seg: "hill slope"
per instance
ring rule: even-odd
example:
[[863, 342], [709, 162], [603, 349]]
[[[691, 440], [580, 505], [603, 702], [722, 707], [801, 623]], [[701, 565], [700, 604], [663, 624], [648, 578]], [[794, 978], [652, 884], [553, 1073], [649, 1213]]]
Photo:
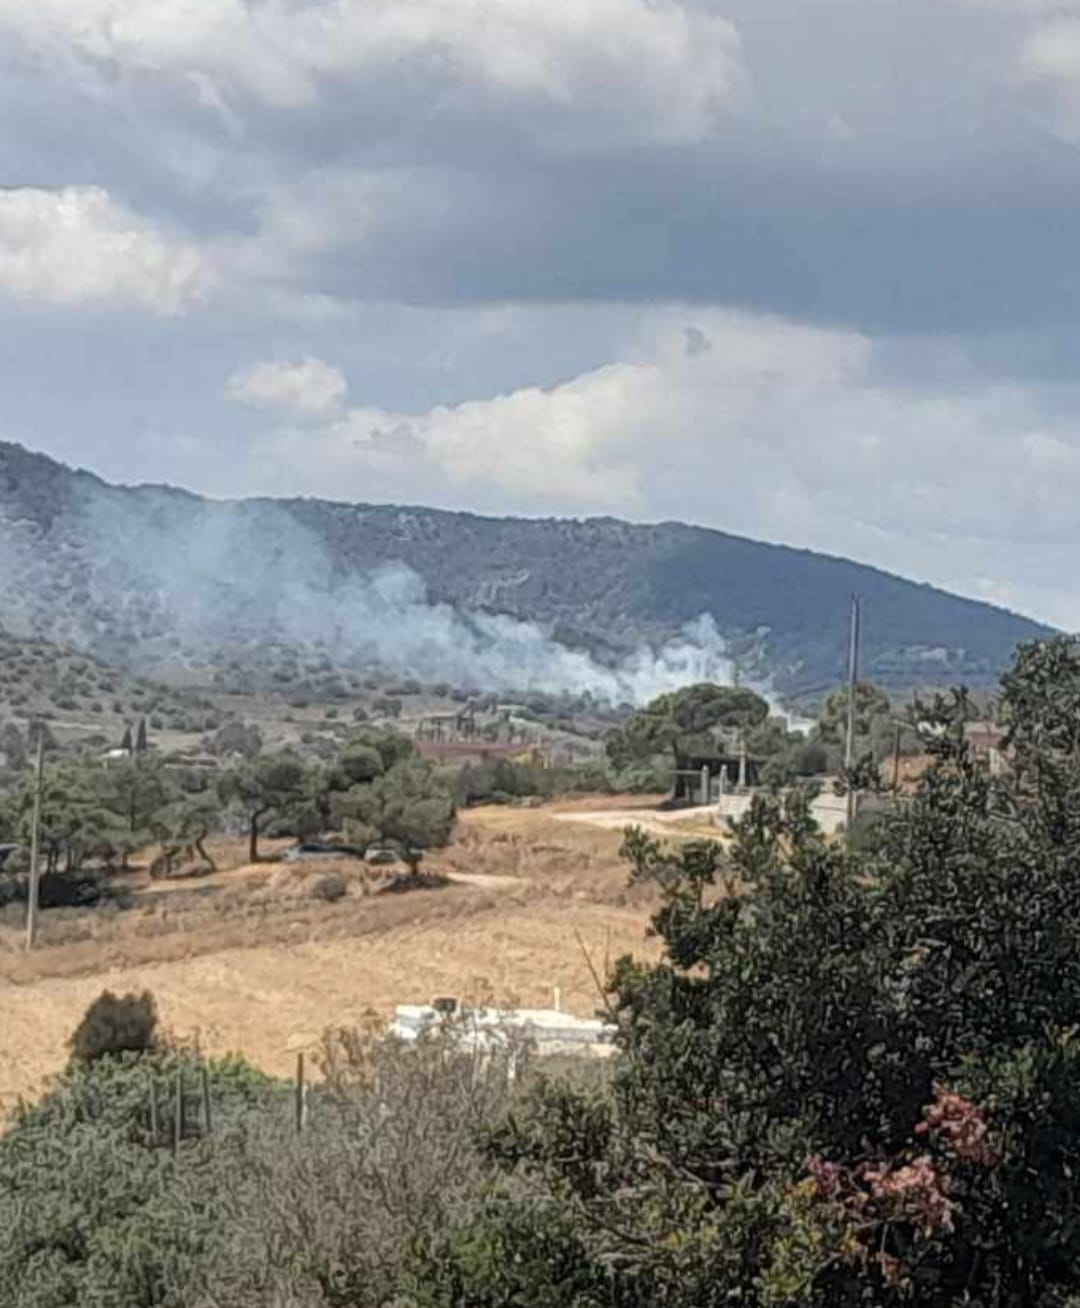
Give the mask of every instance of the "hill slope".
[[[642, 693], [669, 672], [721, 674], [725, 649], [749, 675], [769, 675], [789, 694], [838, 680], [845, 666], [847, 597], [856, 590], [864, 597], [866, 674], [894, 684], [990, 681], [1005, 667], [1017, 642], [1048, 631], [1025, 618], [850, 562], [679, 524], [633, 525], [609, 518], [582, 521], [497, 519], [425, 509], [291, 500], [210, 501], [166, 487], [117, 487], [11, 444], [0, 443], [0, 622], [12, 632], [66, 642], [144, 671], [196, 665], [227, 656], [258, 661], [269, 647], [288, 662], [299, 649], [410, 674], [505, 687], [543, 684], [604, 690], [603, 669], [625, 663]], [[675, 640], [658, 667], [639, 651]]]

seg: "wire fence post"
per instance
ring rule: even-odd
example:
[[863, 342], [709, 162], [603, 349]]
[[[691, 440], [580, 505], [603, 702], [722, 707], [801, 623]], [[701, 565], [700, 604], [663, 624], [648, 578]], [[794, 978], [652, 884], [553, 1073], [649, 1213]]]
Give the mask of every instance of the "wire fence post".
[[212, 1116], [209, 1072], [205, 1062], [201, 1069], [202, 1099], [205, 1135], [209, 1137], [212, 1133]]
[[183, 1132], [183, 1118], [184, 1114], [183, 1093], [183, 1069], [178, 1067], [175, 1080], [174, 1126], [173, 1147], [174, 1154], [178, 1153]]
[[305, 1064], [304, 1053], [300, 1051], [297, 1058], [297, 1069], [295, 1103], [295, 1122], [297, 1134], [302, 1133], [305, 1122]]
[[160, 1139], [160, 1121], [157, 1083], [155, 1078], [151, 1076], [149, 1089], [150, 1123], [152, 1145], [156, 1146]]

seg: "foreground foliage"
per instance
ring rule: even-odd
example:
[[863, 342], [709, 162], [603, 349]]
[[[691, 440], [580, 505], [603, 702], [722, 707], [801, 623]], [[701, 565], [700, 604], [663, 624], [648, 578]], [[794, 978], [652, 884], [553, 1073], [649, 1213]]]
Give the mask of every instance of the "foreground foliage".
[[[245, 1082], [228, 1093], [212, 1139], [195, 1134], [175, 1155], [147, 1140], [145, 1076], [171, 1054], [102, 1059], [72, 1073], [0, 1140], [0, 1302], [22, 1308], [71, 1304], [329, 1308], [827, 1308], [1066, 1308], [1080, 1304], [1080, 693], [1080, 647], [1066, 640], [1024, 648], [1002, 687], [1011, 771], [996, 779], [971, 756], [962, 730], [970, 709], [960, 692], [923, 707], [924, 743], [934, 762], [920, 789], [858, 846], [825, 841], [809, 819], [806, 795], [757, 799], [726, 853], [710, 842], [668, 849], [638, 831], [624, 841], [635, 879], [655, 881], [662, 899], [653, 924], [666, 952], [658, 966], [619, 962], [607, 997], [622, 1053], [610, 1085], [541, 1080], [523, 1097], [498, 1067], [484, 1069], [446, 1043], [408, 1052], [375, 1041], [337, 1040], [323, 1107], [306, 1136], [296, 1137], [281, 1090]], [[340, 794], [411, 765], [357, 752]]]
[[[723, 868], [715, 847], [689, 846], [672, 855], [639, 836], [627, 842], [639, 876], [655, 876], [664, 898], [654, 925], [667, 950], [661, 966], [620, 963], [611, 989], [624, 1055], [611, 1102], [547, 1097], [491, 1135], [489, 1151], [551, 1220], [519, 1257], [523, 1275], [496, 1301], [519, 1304], [722, 1305], [1056, 1305], [1080, 1295], [1080, 921], [1080, 656], [1073, 643], [1025, 648], [1002, 688], [1014, 763], [1009, 780], [992, 780], [964, 745], [965, 697], [941, 699], [923, 711], [935, 763], [917, 797], [889, 821], [873, 855], [860, 857], [820, 838], [800, 797], [759, 801], [738, 828], [730, 864]], [[431, 1274], [420, 1303], [472, 1302], [461, 1287], [476, 1276], [476, 1250], [521, 1237], [517, 1206], [482, 1214], [429, 1244]], [[717, 894], [719, 876], [737, 877], [740, 893]], [[474, 1302], [492, 1303], [489, 1269]], [[558, 1239], [563, 1258], [538, 1253]]]
[[[408, 1051], [369, 1032], [341, 1032], [326, 1038], [319, 1083], [310, 1090], [304, 1133], [297, 1134], [292, 1090], [233, 1058], [205, 1063], [189, 1052], [161, 1048], [141, 1057], [126, 1053], [73, 1063], [39, 1104], [18, 1114], [0, 1141], [0, 1304], [12, 1308], [251, 1308], [255, 1305], [300, 1308], [389, 1303], [407, 1279], [414, 1246], [486, 1193], [490, 1180], [473, 1138], [483, 1122], [500, 1119], [515, 1092], [508, 1069], [525, 1065], [511, 1047], [489, 1059], [460, 1051], [451, 1032], [439, 1032]], [[182, 1088], [181, 1136], [176, 1140], [176, 1085]], [[212, 1113], [209, 1131], [204, 1116], [203, 1072]]]

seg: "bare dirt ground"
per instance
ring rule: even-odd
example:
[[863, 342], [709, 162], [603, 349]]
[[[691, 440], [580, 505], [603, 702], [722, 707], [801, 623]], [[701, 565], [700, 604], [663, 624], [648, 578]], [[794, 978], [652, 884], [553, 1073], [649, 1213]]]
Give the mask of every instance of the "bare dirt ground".
[[[134, 902], [130, 909], [56, 910], [44, 914], [40, 948], [26, 955], [17, 914], [0, 918], [0, 1114], [21, 1096], [32, 1097], [66, 1060], [65, 1042], [89, 1003], [103, 991], [152, 990], [164, 1025], [177, 1037], [196, 1040], [207, 1053], [239, 1052], [273, 1073], [289, 1072], [297, 1050], [315, 1045], [326, 1027], [353, 1025], [370, 1011], [388, 1017], [396, 1003], [423, 1002], [436, 994], [486, 994], [506, 1003], [549, 1007], [556, 986], [568, 1011], [590, 1015], [601, 1003], [593, 975], [619, 956], [655, 957], [656, 945], [644, 935], [655, 902], [649, 888], [627, 886], [627, 866], [617, 857], [622, 827], [648, 811], [640, 797], [624, 802], [596, 796], [535, 808], [478, 808], [463, 813], [454, 843], [425, 864], [452, 879], [443, 889], [374, 895], [369, 872], [352, 864], [243, 864], [238, 846], [220, 849], [222, 871], [210, 878], [152, 887], [133, 878]], [[347, 880], [347, 895], [332, 904], [318, 897], [314, 884], [332, 870]], [[692, 832], [661, 822], [661, 830], [676, 837]]]
[[585, 810], [573, 808], [553, 814], [554, 820], [565, 823], [582, 823], [603, 829], [622, 832], [628, 824], [637, 826], [652, 834], [668, 838], [704, 838], [721, 839], [725, 833], [715, 820], [715, 809], [711, 805], [668, 811], [657, 810], [655, 806], [624, 808], [605, 807]]

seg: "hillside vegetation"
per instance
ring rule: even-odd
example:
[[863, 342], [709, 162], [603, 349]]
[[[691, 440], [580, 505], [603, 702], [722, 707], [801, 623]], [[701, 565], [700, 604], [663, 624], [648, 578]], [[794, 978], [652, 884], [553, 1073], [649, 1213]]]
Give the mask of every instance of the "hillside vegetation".
[[848, 595], [857, 590], [865, 602], [865, 674], [887, 685], [990, 683], [1008, 663], [1017, 642], [1048, 633], [1027, 619], [853, 563], [679, 524], [633, 525], [608, 518], [581, 521], [496, 519], [426, 509], [300, 501], [215, 502], [163, 487], [120, 488], [10, 444], [0, 444], [0, 622], [12, 632], [74, 645], [141, 671], [225, 667], [242, 655], [249, 681], [332, 674], [339, 665], [386, 667], [432, 680], [472, 677], [506, 687], [574, 685], [596, 675], [566, 655], [566, 646], [587, 650], [603, 665], [619, 664], [646, 643], [657, 646], [707, 614], [746, 674], [772, 677], [778, 689], [793, 694], [837, 681], [844, 668]]
[[103, 743], [119, 744], [126, 726], [147, 718], [154, 728], [193, 733], [215, 728], [219, 718], [210, 702], [193, 693], [177, 690], [104, 663], [91, 656], [41, 640], [19, 638], [0, 631], [0, 721], [7, 719], [26, 723], [40, 719], [54, 724], [57, 731], [68, 725], [99, 734]]

